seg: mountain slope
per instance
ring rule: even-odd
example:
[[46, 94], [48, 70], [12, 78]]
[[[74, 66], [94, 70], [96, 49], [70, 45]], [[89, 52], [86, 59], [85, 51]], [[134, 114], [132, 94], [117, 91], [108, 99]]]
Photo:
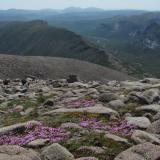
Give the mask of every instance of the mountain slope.
[[97, 80], [105, 82], [108, 80], [125, 80], [132, 79], [132, 78], [125, 74], [111, 69], [87, 62], [77, 60], [73, 59], [60, 58], [46, 57], [42, 57], [36, 56], [36, 57], [7, 55], [0, 54], [0, 79], [9, 78], [23, 78], [27, 76], [28, 75], [32, 75], [37, 76], [44, 79], [53, 78], [51, 79], [63, 78], [67, 78], [67, 76], [71, 74], [75, 74], [79, 76], [82, 80]]
[[0, 25], [0, 52], [6, 54], [10, 54], [14, 53], [18, 55], [25, 55], [30, 56], [28, 55], [37, 56], [49, 56], [60, 57], [73, 58], [88, 61], [106, 66], [107, 66], [111, 65], [108, 59], [108, 55], [103, 51], [101, 51], [93, 46], [89, 45], [88, 43], [84, 41], [82, 37], [64, 29], [54, 27], [50, 26], [44, 21], [32, 21], [30, 22], [14, 22], [8, 23], [4, 25], [2, 22]]
[[144, 14], [131, 16], [125, 17], [127, 16], [117, 16], [109, 18], [105, 18], [94, 20], [64, 21], [54, 22], [50, 22], [58, 26], [62, 26], [70, 30], [87, 37], [91, 41], [104, 50], [111, 53], [118, 59], [123, 62], [126, 66], [130, 65], [134, 69], [132, 74], [136, 74], [139, 76], [143, 76], [144, 72], [152, 76], [160, 77], [159, 65], [160, 63], [160, 12], [149, 12]]

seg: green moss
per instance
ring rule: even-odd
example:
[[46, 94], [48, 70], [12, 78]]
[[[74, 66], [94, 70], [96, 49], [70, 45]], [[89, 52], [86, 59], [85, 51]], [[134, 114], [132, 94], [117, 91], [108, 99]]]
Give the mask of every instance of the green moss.
[[12, 114], [11, 114], [7, 116], [5, 116], [4, 120], [2, 120], [3, 125], [6, 126], [7, 126], [19, 123], [24, 122], [30, 120], [29, 118], [25, 116], [21, 116], [20, 114], [14, 113]]

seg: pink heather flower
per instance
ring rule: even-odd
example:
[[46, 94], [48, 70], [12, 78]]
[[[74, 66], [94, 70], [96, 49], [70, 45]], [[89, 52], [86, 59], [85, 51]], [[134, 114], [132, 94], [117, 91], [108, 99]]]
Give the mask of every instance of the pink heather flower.
[[8, 144], [9, 145], [15, 145], [24, 146], [30, 142], [35, 140], [38, 139], [49, 139], [51, 143], [52, 142], [58, 142], [67, 139], [69, 136], [69, 134], [64, 131], [64, 130], [60, 128], [56, 128], [46, 127], [42, 125], [40, 125], [34, 126], [30, 124], [28, 125], [27, 125], [25, 130], [23, 134], [19, 135], [19, 134], [15, 132], [11, 132], [7, 134], [1, 135], [0, 136], [0, 145]]
[[107, 124], [103, 122], [95, 120], [96, 119], [93, 119], [89, 120], [80, 122], [80, 126], [84, 128], [91, 129], [97, 129], [109, 131], [111, 133], [113, 133], [124, 136], [130, 136], [136, 128], [135, 126], [127, 123], [128, 122], [124, 120], [113, 122], [107, 123]]
[[80, 100], [75, 100], [67, 103], [66, 105], [67, 105], [73, 108], [77, 108], [90, 107], [94, 106], [96, 103], [96, 101], [95, 100], [91, 100], [79, 99]]
[[84, 121], [80, 123], [80, 126], [84, 127], [88, 127], [89, 125], [89, 123], [85, 121]]

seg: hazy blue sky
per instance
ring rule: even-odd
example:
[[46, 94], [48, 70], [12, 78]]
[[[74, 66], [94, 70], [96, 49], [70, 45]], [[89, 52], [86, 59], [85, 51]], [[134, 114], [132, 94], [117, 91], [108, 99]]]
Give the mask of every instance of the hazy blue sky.
[[60, 9], [72, 6], [77, 7], [84, 7], [82, 8], [90, 7], [94, 7], [108, 9], [139, 9], [156, 10], [160, 10], [160, 0], [0, 0], [0, 9], [18, 8], [19, 9], [38, 9], [47, 8]]

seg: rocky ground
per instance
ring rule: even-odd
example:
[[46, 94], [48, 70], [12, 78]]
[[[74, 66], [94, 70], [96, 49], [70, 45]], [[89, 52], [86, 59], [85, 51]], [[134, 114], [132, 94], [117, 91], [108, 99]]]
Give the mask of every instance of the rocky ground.
[[34, 77], [30, 77], [26, 79], [4, 80], [0, 80], [0, 160], [160, 160], [160, 79], [148, 78], [137, 81], [109, 81], [106, 85], [99, 82], [85, 82], [81, 81], [75, 82], [73, 78], [67, 80], [63, 79], [59, 80], [41, 80]]
[[24, 56], [10, 55], [0, 54], [0, 78], [3, 79], [9, 78], [12, 79], [18, 78], [16, 77], [23, 78], [27, 76], [25, 75], [33, 75], [40, 78], [41, 79], [65, 79], [67, 78], [69, 74], [75, 74], [79, 76], [81, 80], [93, 81], [94, 80], [100, 81], [105, 83], [106, 81], [111, 80], [120, 80], [118, 81], [127, 80], [132, 80], [133, 78], [125, 73], [114, 70], [109, 67], [105, 67], [95, 64], [79, 60], [77, 60], [69, 58], [64, 58], [40, 56]]

